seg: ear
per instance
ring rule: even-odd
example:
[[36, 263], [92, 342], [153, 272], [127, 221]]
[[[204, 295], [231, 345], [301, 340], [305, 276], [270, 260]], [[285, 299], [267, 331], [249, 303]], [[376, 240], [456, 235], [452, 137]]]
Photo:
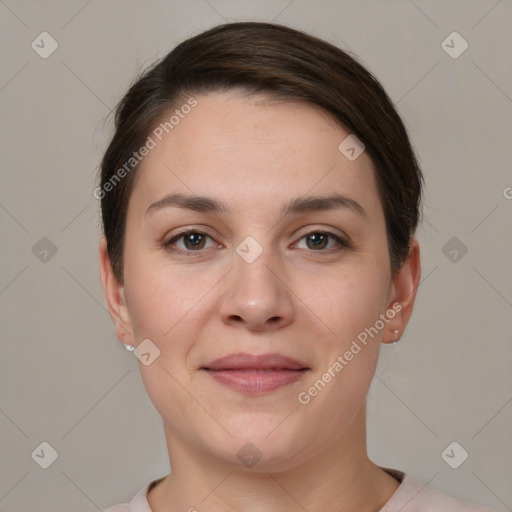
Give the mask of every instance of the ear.
[[123, 343], [135, 346], [131, 323], [124, 296], [124, 286], [118, 281], [114, 275], [107, 249], [106, 239], [103, 235], [99, 244], [99, 255], [100, 277], [104, 294], [110, 315], [115, 326], [117, 338]]
[[392, 283], [390, 289], [390, 300], [388, 308], [397, 311], [398, 307], [396, 303], [400, 304], [401, 308], [392, 320], [390, 320], [381, 340], [385, 343], [391, 343], [395, 341], [395, 331], [398, 331], [398, 338], [402, 336], [412, 313], [421, 275], [420, 250], [419, 244], [417, 239], [413, 237], [410, 242], [410, 248], [408, 257], [397, 274], [392, 279]]

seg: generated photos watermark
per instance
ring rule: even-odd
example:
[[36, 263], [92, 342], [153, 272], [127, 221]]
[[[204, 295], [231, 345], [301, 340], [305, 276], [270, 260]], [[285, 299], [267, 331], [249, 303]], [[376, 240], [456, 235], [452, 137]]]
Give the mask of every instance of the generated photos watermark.
[[101, 186], [94, 189], [93, 194], [96, 199], [100, 200], [104, 198], [106, 194], [114, 189], [116, 185], [132, 171], [163, 139], [165, 135], [170, 133], [191, 111], [198, 103], [196, 99], [191, 97], [180, 108], [175, 110], [168, 120], [159, 124], [147, 138], [145, 142], [138, 150], [133, 152], [131, 157], [110, 177], [110, 179]]
[[396, 301], [393, 306], [384, 313], [381, 313], [378, 320], [371, 326], [366, 328], [357, 335], [357, 339], [353, 340], [350, 347], [343, 354], [338, 356], [325, 372], [307, 390], [299, 392], [297, 396], [299, 403], [303, 405], [308, 405], [315, 396], [326, 387], [326, 385], [340, 373], [368, 343], [368, 337], [374, 338], [385, 326], [392, 319], [402, 310], [402, 305]]

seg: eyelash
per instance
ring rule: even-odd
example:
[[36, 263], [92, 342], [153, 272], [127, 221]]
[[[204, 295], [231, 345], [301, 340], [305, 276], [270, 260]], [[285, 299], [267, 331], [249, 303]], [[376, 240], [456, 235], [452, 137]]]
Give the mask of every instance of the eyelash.
[[[299, 241], [313, 234], [319, 234], [326, 235], [337, 242], [338, 246], [327, 249], [322, 249], [316, 250], [312, 249], [308, 250], [312, 253], [325, 253], [329, 254], [333, 252], [339, 252], [345, 249], [352, 249], [353, 247], [352, 243], [346, 239], [329, 231], [317, 230], [311, 230], [300, 237]], [[177, 234], [161, 245], [166, 249], [175, 253], [187, 256], [197, 256], [193, 253], [202, 253], [201, 249], [195, 251], [193, 250], [184, 250], [173, 247], [175, 242], [187, 235], [196, 234], [207, 237], [213, 240], [211, 236], [203, 232], [196, 230], [187, 230]]]

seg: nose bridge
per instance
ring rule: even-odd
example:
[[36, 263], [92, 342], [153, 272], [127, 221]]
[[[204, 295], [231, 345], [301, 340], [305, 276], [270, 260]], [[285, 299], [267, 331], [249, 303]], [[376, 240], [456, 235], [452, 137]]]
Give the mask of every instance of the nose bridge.
[[246, 239], [237, 248], [233, 255], [233, 268], [222, 299], [220, 305], [220, 312], [223, 322], [233, 324], [242, 324], [251, 329], [260, 330], [274, 326], [283, 326], [292, 321], [294, 309], [289, 291], [280, 277], [277, 262], [271, 250], [255, 244], [255, 240]]
[[235, 281], [234, 285], [240, 296], [253, 296], [253, 300], [257, 299], [260, 295], [270, 298], [273, 294], [279, 294], [279, 281], [277, 280], [275, 271], [271, 271], [272, 265], [272, 259], [268, 251], [258, 256], [254, 261], [248, 262], [241, 257], [235, 255], [234, 268], [234, 277]]

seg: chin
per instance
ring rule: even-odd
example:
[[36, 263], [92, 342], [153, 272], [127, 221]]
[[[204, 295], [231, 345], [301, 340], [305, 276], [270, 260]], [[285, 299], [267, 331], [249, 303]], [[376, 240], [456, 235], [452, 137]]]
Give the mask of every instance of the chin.
[[278, 419], [273, 415], [252, 413], [242, 417], [235, 423], [229, 423], [224, 425], [226, 429], [233, 437], [223, 436], [223, 439], [206, 440], [212, 454], [227, 463], [235, 465], [237, 469], [245, 469], [252, 472], [283, 471], [289, 469], [297, 464], [304, 451], [301, 447], [304, 443], [304, 435], [299, 427], [293, 424], [290, 416], [284, 420], [281, 414]]

